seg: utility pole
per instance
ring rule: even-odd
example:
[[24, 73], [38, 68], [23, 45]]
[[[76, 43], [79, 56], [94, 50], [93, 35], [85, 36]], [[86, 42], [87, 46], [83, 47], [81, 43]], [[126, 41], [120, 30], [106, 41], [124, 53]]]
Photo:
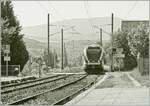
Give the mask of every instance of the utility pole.
[[100, 44], [102, 47], [102, 28], [100, 28]]
[[48, 29], [47, 32], [48, 30], [48, 56], [50, 52], [49, 51], [49, 40], [50, 34], [49, 35], [50, 31], [50, 30], [49, 17], [49, 13], [48, 16], [48, 25], [47, 23], [48, 27], [47, 25]]
[[111, 21], [111, 32], [112, 36], [110, 37], [112, 37], [111, 41], [112, 39], [111, 43], [112, 47], [111, 52], [112, 61], [111, 62], [111, 71], [114, 70], [113, 63], [114, 65], [113, 58], [113, 31], [114, 19], [114, 14], [112, 12]]
[[56, 53], [54, 48], [54, 69], [56, 65]]
[[62, 60], [61, 65], [61, 69], [62, 71], [64, 67], [63, 66], [63, 27], [61, 30], [61, 47], [62, 51], [61, 49], [62, 59], [61, 57]]

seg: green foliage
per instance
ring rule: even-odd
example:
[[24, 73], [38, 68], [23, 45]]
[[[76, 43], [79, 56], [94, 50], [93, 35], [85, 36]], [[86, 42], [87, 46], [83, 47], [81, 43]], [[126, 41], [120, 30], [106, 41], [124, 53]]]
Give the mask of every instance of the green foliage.
[[[2, 45], [10, 44], [10, 53], [11, 61], [8, 63], [11, 65], [20, 65], [21, 72], [29, 57], [28, 54], [28, 50], [27, 52], [26, 47], [24, 43], [22, 37], [23, 39], [23, 34], [20, 34], [21, 28], [20, 24], [19, 26], [19, 21], [17, 20], [15, 15], [14, 14], [13, 8], [12, 4], [10, 0], [5, 0], [7, 1], [1, 1], [1, 18], [2, 22], [1, 26], [2, 30], [1, 36], [2, 34]], [[3, 54], [1, 56], [1, 64], [4, 65], [5, 65]]]
[[123, 54], [125, 54], [125, 58], [123, 59], [124, 63], [124, 69], [128, 70], [132, 69], [137, 65], [136, 58], [135, 56], [131, 54], [130, 47], [128, 44], [127, 33], [128, 32], [123, 32], [119, 30], [117, 30], [119, 31], [114, 34], [114, 45], [119, 48], [123, 48]]
[[136, 56], [137, 56], [138, 53], [140, 53], [140, 56], [144, 57], [148, 57], [149, 55], [149, 33], [147, 29], [148, 28], [145, 28], [144, 24], [140, 24], [137, 28], [133, 28], [128, 34], [127, 38], [129, 42], [128, 43], [130, 47], [130, 49], [133, 55]]

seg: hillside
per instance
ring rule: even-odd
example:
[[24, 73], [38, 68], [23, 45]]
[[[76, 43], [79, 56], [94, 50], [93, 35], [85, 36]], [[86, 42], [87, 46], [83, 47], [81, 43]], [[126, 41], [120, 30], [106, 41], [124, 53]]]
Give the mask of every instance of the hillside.
[[43, 53], [43, 49], [46, 48], [46, 44], [36, 40], [27, 38], [24, 37], [23, 39], [25, 43], [27, 49], [30, 55], [35, 56], [39, 56]]
[[[80, 58], [81, 60], [81, 55], [82, 57], [84, 47], [95, 42], [99, 41], [99, 34], [99, 30], [94, 28], [90, 26], [89, 21], [88, 19], [70, 19], [72, 20], [67, 20], [55, 23], [53, 23], [51, 24], [58, 25], [66, 25], [75, 26], [75, 30], [81, 34], [71, 34], [72, 30], [70, 30], [64, 31], [64, 40], [68, 58], [69, 63], [74, 64], [80, 64], [79, 61]], [[44, 53], [43, 52], [47, 47], [47, 25], [40, 25], [36, 26], [24, 27], [23, 28], [22, 34], [23, 32], [25, 35], [24, 41], [25, 41], [27, 48], [27, 49], [32, 56], [40, 56]], [[60, 33], [59, 33], [54, 36], [51, 36], [50, 39], [50, 50], [53, 51], [55, 50], [58, 55], [59, 60], [61, 56], [61, 46], [60, 41], [61, 43], [61, 37]], [[111, 18], [109, 17], [102, 17], [100, 18], [93, 18], [92, 21], [93, 25], [97, 25], [97, 26], [104, 25], [102, 29], [110, 33], [111, 31], [111, 27], [105, 24], [110, 24], [111, 20]], [[121, 19], [117, 18], [115, 18], [114, 21], [114, 31], [121, 27]], [[61, 27], [56, 27], [52, 26], [50, 29], [50, 34], [60, 31]], [[109, 42], [110, 38], [110, 35], [103, 33], [103, 43]], [[97, 31], [98, 33], [96, 33]]]
[[[89, 21], [89, 19], [70, 19], [72, 20], [67, 20], [59, 22], [53, 23], [50, 24], [57, 25], [57, 27], [55, 26], [51, 26], [50, 29], [50, 33], [52, 34], [61, 30], [61, 29], [60, 25], [73, 26], [75, 26], [75, 30], [81, 34], [74, 34], [70, 33], [73, 32], [72, 29], [65, 31], [64, 32], [64, 39], [67, 40], [95, 40], [99, 39], [99, 30], [93, 27], [91, 27], [91, 25]], [[35, 26], [23, 27], [22, 33], [24, 33], [28, 39], [29, 38], [34, 39], [42, 42], [46, 42], [47, 40], [47, 25], [39, 25]], [[97, 18], [92, 18], [91, 21], [92, 21], [92, 25], [96, 25], [101, 27], [104, 28], [102, 29], [110, 33], [111, 31], [111, 26], [105, 24], [111, 24], [111, 18], [109, 17], [101, 17]], [[119, 18], [114, 18], [114, 31], [121, 27], [121, 19]], [[60, 41], [61, 37], [60, 33], [59, 33], [54, 36], [51, 36], [50, 39], [52, 41]], [[110, 39], [110, 35], [103, 33], [103, 40], [108, 40]], [[103, 25], [103, 26], [99, 26], [101, 25]]]

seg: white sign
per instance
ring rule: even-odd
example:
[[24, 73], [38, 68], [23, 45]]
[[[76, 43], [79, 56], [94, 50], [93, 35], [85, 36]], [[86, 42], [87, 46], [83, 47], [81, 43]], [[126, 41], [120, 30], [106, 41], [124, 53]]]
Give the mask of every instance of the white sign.
[[10, 61], [10, 57], [6, 56], [4, 57], [4, 61]]
[[117, 53], [122, 53], [123, 52], [123, 48], [118, 48], [116, 49]]
[[125, 57], [125, 54], [114, 54], [114, 57], [118, 57], [123, 58]]

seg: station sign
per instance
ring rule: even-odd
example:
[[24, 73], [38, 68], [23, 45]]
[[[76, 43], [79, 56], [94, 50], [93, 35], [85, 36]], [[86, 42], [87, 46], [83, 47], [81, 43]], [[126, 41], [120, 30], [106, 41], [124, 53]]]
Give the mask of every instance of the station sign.
[[10, 57], [8, 56], [4, 56], [4, 61], [10, 61]]

